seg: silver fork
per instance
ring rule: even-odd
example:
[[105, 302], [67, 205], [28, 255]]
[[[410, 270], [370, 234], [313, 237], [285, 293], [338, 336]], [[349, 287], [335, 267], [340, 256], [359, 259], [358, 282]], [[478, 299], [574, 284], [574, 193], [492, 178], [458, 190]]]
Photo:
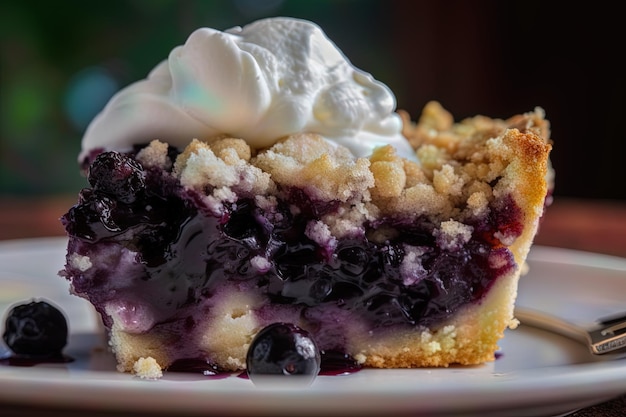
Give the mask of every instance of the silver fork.
[[594, 325], [589, 328], [577, 325], [546, 313], [531, 309], [520, 307], [516, 307], [515, 312], [515, 316], [522, 324], [554, 332], [584, 344], [589, 347], [590, 352], [595, 355], [604, 356], [608, 359], [616, 359], [622, 357], [626, 357], [626, 312], [608, 317], [598, 319]]

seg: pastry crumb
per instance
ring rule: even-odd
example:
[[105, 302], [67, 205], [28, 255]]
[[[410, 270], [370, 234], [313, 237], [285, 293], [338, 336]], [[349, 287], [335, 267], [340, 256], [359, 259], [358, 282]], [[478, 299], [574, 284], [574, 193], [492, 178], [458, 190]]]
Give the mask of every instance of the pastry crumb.
[[169, 144], [156, 140], [152, 140], [148, 146], [140, 150], [135, 158], [145, 167], [160, 168], [166, 170], [171, 167], [172, 163], [168, 155]]
[[86, 271], [92, 267], [92, 263], [89, 257], [88, 256], [84, 256], [76, 253], [72, 253], [74, 254], [71, 254], [69, 260], [72, 266], [83, 272]]
[[135, 375], [142, 379], [154, 380], [159, 379], [164, 375], [160, 366], [154, 358], [150, 357], [145, 358], [141, 357], [133, 364], [133, 371]]

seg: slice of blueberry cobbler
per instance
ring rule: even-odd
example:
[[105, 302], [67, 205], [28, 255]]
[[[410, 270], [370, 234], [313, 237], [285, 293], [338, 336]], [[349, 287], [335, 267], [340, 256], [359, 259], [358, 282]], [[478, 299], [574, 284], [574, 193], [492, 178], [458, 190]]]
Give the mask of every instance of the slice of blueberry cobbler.
[[310, 332], [323, 354], [342, 353], [364, 366], [381, 367], [447, 366], [452, 363], [475, 364], [491, 360], [506, 327], [514, 327], [513, 306], [518, 278], [550, 191], [549, 132], [541, 110], [504, 120], [477, 117], [457, 123], [435, 102], [428, 104], [417, 124], [405, 119], [405, 133], [418, 153], [420, 164], [398, 157], [391, 146], [378, 148], [369, 158], [356, 158], [340, 146], [331, 145], [315, 135], [293, 135], [266, 149], [253, 149], [240, 139], [222, 137], [207, 141], [194, 140], [186, 149], [177, 149], [154, 139], [127, 153], [94, 151], [84, 167], [91, 185], [80, 192], [79, 201], [61, 218], [69, 236], [66, 268], [60, 273], [71, 282], [71, 292], [90, 301], [102, 316], [121, 371], [131, 371], [138, 358], [153, 357], [162, 369], [175, 369], [177, 364], [198, 362], [216, 370], [244, 370], [246, 351], [256, 332], [275, 322], [291, 322]]

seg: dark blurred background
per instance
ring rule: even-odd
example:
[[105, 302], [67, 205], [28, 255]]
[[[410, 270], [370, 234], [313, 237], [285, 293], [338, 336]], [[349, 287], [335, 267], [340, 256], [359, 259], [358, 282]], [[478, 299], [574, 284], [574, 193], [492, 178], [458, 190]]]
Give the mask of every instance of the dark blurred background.
[[626, 201], [626, 137], [623, 120], [626, 114], [626, 66], [623, 62], [626, 49], [623, 18], [614, 2], [598, 1], [577, 6], [570, 2], [477, 0], [473, 1], [347, 0], [203, 0], [111, 0], [106, 2], [5, 0], [0, 5], [0, 196], [21, 196], [73, 194], [85, 184], [76, 164], [81, 136], [89, 121], [118, 89], [146, 76], [148, 72], [197, 27], [207, 26], [222, 30], [268, 16], [285, 15], [313, 20], [321, 26], [356, 66], [371, 73], [394, 90], [399, 107], [407, 110], [416, 118], [425, 102], [436, 98], [459, 119], [477, 114], [504, 118], [542, 106], [551, 122], [554, 147], [552, 158], [557, 174], [555, 196]]

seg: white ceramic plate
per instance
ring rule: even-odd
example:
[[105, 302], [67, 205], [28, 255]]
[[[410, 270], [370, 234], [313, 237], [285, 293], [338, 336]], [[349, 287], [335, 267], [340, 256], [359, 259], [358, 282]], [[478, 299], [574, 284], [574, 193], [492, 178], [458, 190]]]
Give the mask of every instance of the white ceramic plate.
[[[66, 282], [56, 274], [64, 264], [65, 238], [45, 238], [0, 242], [0, 314], [4, 316], [12, 304], [35, 298], [45, 298], [61, 307], [68, 317], [71, 336], [65, 353], [77, 359], [70, 364], [26, 367], [0, 366], [0, 411], [3, 403], [72, 408], [77, 410], [139, 412], [167, 412], [177, 415], [327, 415], [334, 414], [362, 416], [417, 414], [431, 415], [532, 416], [558, 415], [601, 402], [626, 392], [626, 360], [600, 361], [589, 353], [586, 347], [569, 339], [524, 325], [506, 333], [498, 360], [482, 366], [439, 369], [394, 370], [365, 370], [349, 375], [318, 377], [312, 386], [304, 389], [255, 387], [250, 380], [234, 376], [222, 379], [209, 379], [200, 375], [167, 373], [162, 380], [149, 381], [116, 372], [114, 361], [104, 348], [98, 319], [90, 306], [82, 299], [69, 295]], [[521, 280], [518, 305], [538, 309], [574, 322], [585, 323], [626, 309], [626, 259], [545, 247], [534, 247], [529, 258], [530, 272]]]

